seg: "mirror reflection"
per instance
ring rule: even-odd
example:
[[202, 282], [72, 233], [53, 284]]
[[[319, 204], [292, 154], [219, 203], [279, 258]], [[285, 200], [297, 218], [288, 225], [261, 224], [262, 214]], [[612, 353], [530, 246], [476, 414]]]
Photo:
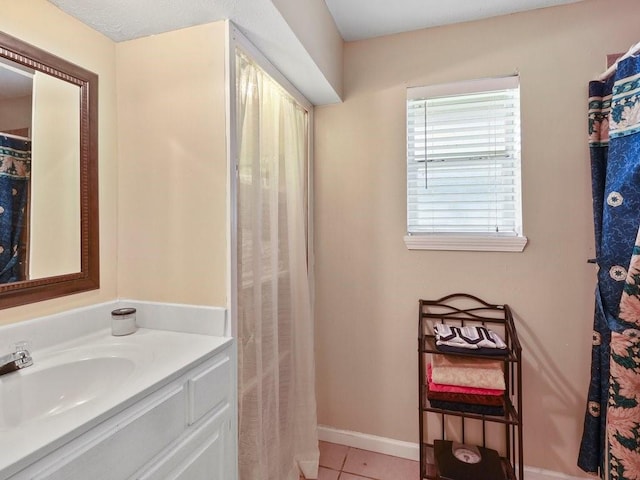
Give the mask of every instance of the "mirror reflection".
[[3, 58], [0, 62], [0, 283], [5, 284], [81, 272], [80, 172], [80, 87], [40, 71], [35, 71]]

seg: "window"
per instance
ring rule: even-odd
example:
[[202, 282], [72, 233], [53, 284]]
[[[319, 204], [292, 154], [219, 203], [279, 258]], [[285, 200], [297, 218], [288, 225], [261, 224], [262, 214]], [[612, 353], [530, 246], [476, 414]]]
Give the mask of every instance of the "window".
[[425, 87], [416, 87], [407, 89], [407, 234], [405, 241], [408, 248], [454, 250], [489, 250], [522, 251], [527, 241], [522, 230], [521, 180], [520, 175], [520, 121], [518, 76], [512, 76]]

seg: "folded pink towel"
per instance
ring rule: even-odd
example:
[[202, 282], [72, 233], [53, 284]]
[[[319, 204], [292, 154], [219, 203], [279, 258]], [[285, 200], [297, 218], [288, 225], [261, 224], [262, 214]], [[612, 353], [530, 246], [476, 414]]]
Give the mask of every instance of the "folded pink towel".
[[432, 355], [432, 374], [433, 382], [439, 384], [454, 385], [467, 387], [484, 388], [501, 390], [505, 389], [504, 373], [503, 372], [504, 362], [497, 360], [472, 358], [468, 357], [449, 355]]
[[502, 396], [504, 393], [504, 389], [493, 389], [469, 387], [434, 383], [432, 379], [432, 367], [430, 363], [427, 367], [427, 373], [428, 387], [430, 391], [437, 392], [458, 393], [480, 395]]

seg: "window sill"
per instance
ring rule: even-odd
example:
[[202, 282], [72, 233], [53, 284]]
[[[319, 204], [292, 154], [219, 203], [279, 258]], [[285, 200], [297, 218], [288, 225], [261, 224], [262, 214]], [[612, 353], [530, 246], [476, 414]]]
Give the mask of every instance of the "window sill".
[[455, 251], [485, 251], [508, 252], [523, 252], [528, 240], [525, 236], [503, 236], [461, 235], [433, 234], [416, 234], [414, 235], [406, 235], [404, 239], [407, 249], [412, 250], [432, 250]]

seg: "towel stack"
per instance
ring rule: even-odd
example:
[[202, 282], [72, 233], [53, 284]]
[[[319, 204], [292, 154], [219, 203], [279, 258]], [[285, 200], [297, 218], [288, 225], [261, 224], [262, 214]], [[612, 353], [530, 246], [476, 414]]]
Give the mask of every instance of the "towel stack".
[[[427, 367], [428, 383], [427, 397], [434, 408], [480, 414], [504, 416], [504, 394], [505, 388], [504, 361], [493, 358], [483, 358], [433, 354], [432, 363]], [[490, 356], [505, 355], [507, 351], [506, 344], [498, 335], [484, 327], [453, 327], [443, 324], [438, 324], [433, 328], [436, 332], [436, 348], [447, 353], [465, 352]]]

